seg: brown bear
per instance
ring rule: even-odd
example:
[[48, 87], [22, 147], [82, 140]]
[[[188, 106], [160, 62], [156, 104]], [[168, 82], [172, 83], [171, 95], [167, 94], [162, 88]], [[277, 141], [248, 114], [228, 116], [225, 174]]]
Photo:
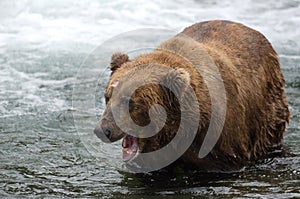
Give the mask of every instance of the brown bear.
[[[113, 142], [123, 138], [122, 144], [124, 161], [132, 161], [140, 155], [160, 150], [172, 141], [181, 127], [180, 122], [188, 123], [199, 116], [197, 128], [195, 135], [189, 135], [191, 128], [186, 124], [182, 132], [188, 137], [173, 145], [175, 154], [177, 148], [184, 145], [185, 139], [193, 138], [191, 142], [178, 159], [189, 167], [208, 172], [222, 172], [235, 171], [241, 169], [250, 161], [265, 157], [270, 153], [282, 147], [283, 141], [283, 135], [290, 116], [284, 89], [285, 82], [281, 72], [278, 57], [268, 40], [260, 33], [239, 23], [228, 21], [216, 20], [198, 23], [186, 28], [179, 34], [163, 43], [155, 50], [149, 53], [140, 55], [131, 60], [126, 54], [119, 52], [112, 55], [111, 64], [111, 75], [105, 91], [105, 98], [107, 107], [94, 131], [98, 137], [107, 142]], [[222, 127], [222, 131], [212, 149], [203, 157], [199, 157], [199, 151], [207, 134], [212, 117], [216, 117], [215, 125]], [[129, 134], [132, 129], [125, 127], [132, 120], [138, 126], [147, 126], [152, 120], [164, 120], [164, 124], [155, 135], [142, 137]], [[213, 89], [218, 85], [213, 81], [221, 78], [224, 85], [225, 93], [225, 103], [215, 103], [214, 111], [212, 115], [213, 95], [222, 97], [219, 89]], [[150, 108], [158, 103], [165, 110], [166, 118], [151, 118]], [[191, 96], [185, 91], [190, 85], [196, 97], [197, 105], [189, 107]], [[128, 94], [129, 98], [125, 100], [123, 96], [135, 83], [143, 85]], [[223, 124], [218, 124], [218, 116], [220, 112], [225, 112]], [[117, 125], [114, 117], [117, 113], [123, 128]], [[129, 116], [121, 112], [122, 107], [128, 106]], [[218, 71], [211, 70], [211, 62], [215, 65]], [[150, 83], [142, 84], [146, 79], [151, 79]], [[111, 109], [118, 107], [115, 115]], [[209, 87], [207, 83], [207, 77], [211, 81]], [[157, 159], [168, 158], [158, 155]], [[200, 112], [198, 116], [193, 112]], [[154, 124], [153, 131], [157, 130]], [[173, 83], [167, 83], [170, 79]], [[116, 93], [112, 99], [113, 92]], [[181, 117], [184, 113], [186, 117]], [[144, 133], [139, 131], [139, 135]]]

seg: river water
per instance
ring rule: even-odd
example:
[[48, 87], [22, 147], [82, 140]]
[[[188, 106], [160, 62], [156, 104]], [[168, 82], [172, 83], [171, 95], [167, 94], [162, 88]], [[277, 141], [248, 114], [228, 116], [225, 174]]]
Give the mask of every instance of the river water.
[[[136, 198], [300, 198], [300, 19], [300, 0], [272, 1], [244, 0], [246, 1], [213, 0], [137, 1], [129, 0], [102, 1], [88, 0], [77, 1], [67, 0], [42, 1], [38, 0], [22, 0], [16, 1], [0, 0], [0, 182], [0, 198], [17, 197], [19, 196], [57, 198], [65, 197]], [[282, 70], [286, 80], [286, 89], [289, 105], [293, 115], [285, 135], [286, 152], [279, 157], [271, 158], [250, 167], [241, 172], [223, 175], [217, 174], [184, 173], [180, 172], [169, 174], [138, 176], [127, 173], [122, 170], [120, 142], [108, 145], [100, 142], [92, 132], [76, 127], [76, 122], [90, 117], [96, 119], [94, 115], [76, 115], [77, 109], [71, 104], [81, 100], [78, 94], [74, 99], [73, 90], [74, 84], [87, 58], [100, 44], [121, 33], [142, 28], [165, 28], [179, 32], [185, 27], [196, 22], [213, 19], [225, 19], [241, 22], [262, 32], [272, 43], [280, 57]], [[102, 89], [107, 77], [99, 80]], [[92, 129], [96, 123], [90, 122], [87, 129]], [[84, 86], [91, 87], [87, 76]], [[88, 146], [96, 146], [96, 155], [94, 149]], [[99, 108], [98, 118], [103, 108]]]

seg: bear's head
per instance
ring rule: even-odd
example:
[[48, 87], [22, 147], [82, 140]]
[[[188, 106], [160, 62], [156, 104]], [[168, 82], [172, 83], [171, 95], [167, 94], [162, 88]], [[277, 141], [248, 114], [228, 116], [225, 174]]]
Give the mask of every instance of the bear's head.
[[180, 102], [181, 98], [190, 98], [186, 95], [185, 90], [190, 84], [190, 75], [185, 69], [178, 67], [171, 68], [168, 66], [153, 64], [140, 64], [130, 60], [126, 54], [119, 52], [112, 55], [111, 67], [112, 72], [105, 91], [106, 108], [101, 118], [94, 131], [97, 136], [104, 142], [114, 142], [123, 138], [122, 146], [123, 154], [123, 160], [128, 161], [133, 159], [141, 153], [146, 153], [158, 150], [168, 144], [175, 136], [180, 124], [182, 109], [187, 107], [181, 107]]

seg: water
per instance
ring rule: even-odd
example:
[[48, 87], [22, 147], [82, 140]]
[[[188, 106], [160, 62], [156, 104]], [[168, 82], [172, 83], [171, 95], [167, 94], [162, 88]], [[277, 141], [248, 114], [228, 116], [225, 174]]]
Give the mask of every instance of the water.
[[[166, 198], [194, 198], [198, 197], [209, 198], [300, 198], [300, 192], [300, 64], [300, 0], [275, 2], [270, 0], [264, 2], [255, 0], [239, 1], [219, 0], [201, 1], [183, 0], [171, 1], [145, 1], [137, 3], [131, 0], [101, 1], [85, 0], [76, 2], [71, 0], [57, 1], [22, 0], [13, 2], [6, 0], [1, 0], [0, 5], [0, 153], [0, 194], [2, 198], [22, 196], [59, 198], [64, 197], [85, 197], [92, 196], [102, 198], [155, 198], [159, 196]], [[136, 176], [122, 172], [120, 146], [120, 142], [110, 145], [103, 144], [90, 132], [75, 128], [73, 114], [77, 112], [72, 106], [72, 92], [77, 73], [84, 60], [94, 49], [105, 41], [120, 33], [141, 28], [168, 28], [177, 32], [197, 21], [225, 19], [241, 22], [264, 33], [274, 46], [280, 57], [283, 73], [286, 79], [286, 90], [293, 117], [289, 125], [285, 138], [288, 151], [281, 156], [261, 162], [239, 173], [225, 175], [190, 173], [182, 173], [142, 176]], [[82, 132], [90, 133], [91, 146], [97, 146], [97, 158], [90, 150], [82, 136]], [[84, 121], [88, 116], [77, 116], [76, 121]], [[84, 86], [92, 86], [87, 79]], [[91, 128], [96, 124], [90, 123]], [[74, 101], [81, 101], [77, 97]]]

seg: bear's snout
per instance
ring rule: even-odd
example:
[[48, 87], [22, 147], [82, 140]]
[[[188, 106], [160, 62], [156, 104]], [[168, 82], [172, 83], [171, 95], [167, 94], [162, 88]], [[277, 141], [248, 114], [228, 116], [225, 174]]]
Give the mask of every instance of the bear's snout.
[[119, 128], [115, 127], [115, 124], [114, 124], [110, 122], [105, 119], [102, 119], [96, 126], [94, 130], [94, 132], [97, 136], [99, 138], [104, 142], [108, 143], [113, 142], [114, 142], [120, 139], [124, 136], [123, 132], [121, 132]]
[[107, 127], [109, 126], [102, 121], [104, 120], [101, 120], [96, 126], [94, 130], [94, 132], [97, 136], [99, 138], [103, 141], [106, 142], [111, 142], [110, 140], [111, 134], [111, 130]]

